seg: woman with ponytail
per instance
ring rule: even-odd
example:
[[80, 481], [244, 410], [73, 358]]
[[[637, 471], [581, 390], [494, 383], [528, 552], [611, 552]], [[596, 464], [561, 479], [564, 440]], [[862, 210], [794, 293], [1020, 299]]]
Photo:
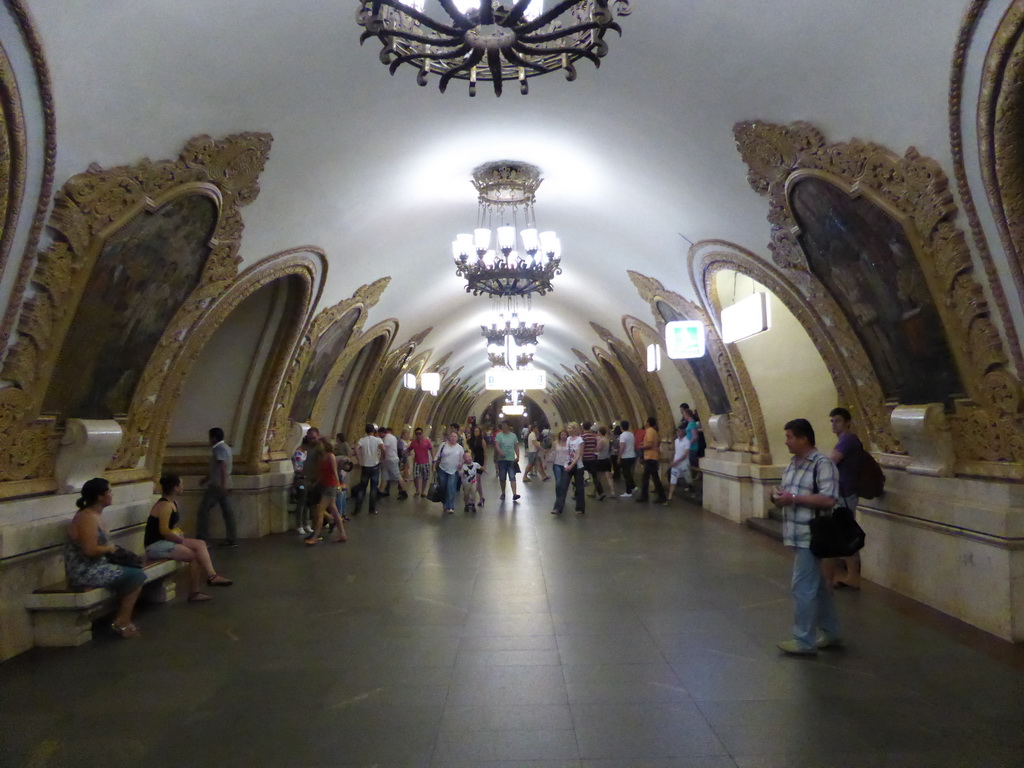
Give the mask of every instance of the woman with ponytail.
[[119, 594], [120, 602], [112, 627], [121, 637], [129, 638], [139, 635], [139, 630], [132, 621], [133, 610], [146, 578], [143, 569], [112, 564], [106, 556], [116, 550], [115, 545], [109, 543], [109, 534], [102, 520], [103, 509], [112, 503], [112, 493], [109, 482], [102, 478], [95, 478], [86, 482], [76, 503], [78, 510], [68, 527], [68, 540], [65, 546], [65, 567], [68, 583], [74, 587], [108, 587]]

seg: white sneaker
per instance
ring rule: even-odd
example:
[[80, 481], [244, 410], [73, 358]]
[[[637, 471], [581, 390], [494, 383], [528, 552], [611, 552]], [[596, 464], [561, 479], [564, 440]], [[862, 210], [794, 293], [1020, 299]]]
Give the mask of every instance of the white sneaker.
[[305, 526], [301, 526], [297, 529], [300, 534], [305, 535], [309, 535], [313, 532], [311, 527]]
[[632, 494], [630, 493], [624, 493], [619, 496], [619, 498], [632, 498]]

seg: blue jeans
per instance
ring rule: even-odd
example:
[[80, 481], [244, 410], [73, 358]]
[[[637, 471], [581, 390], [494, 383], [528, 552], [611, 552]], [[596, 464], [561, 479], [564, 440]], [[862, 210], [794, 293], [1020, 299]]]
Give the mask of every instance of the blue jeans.
[[795, 554], [791, 589], [794, 601], [794, 616], [793, 637], [801, 647], [808, 650], [816, 649], [817, 632], [820, 627], [831, 639], [841, 638], [841, 630], [831, 591], [821, 571], [821, 561], [814, 556], [808, 548], [795, 548]]
[[444, 510], [454, 510], [459, 486], [459, 477], [458, 473], [451, 474], [439, 469], [437, 471], [437, 480], [443, 494], [443, 506]]
[[564, 508], [570, 479], [575, 482], [575, 507], [577, 512], [585, 512], [585, 496], [584, 473], [583, 467], [578, 464], [574, 470], [567, 470], [563, 467], [557, 467], [556, 474], [556, 498], [554, 508], [556, 512], [561, 513]]
[[371, 467], [363, 466], [361, 470], [361, 476], [360, 481], [353, 491], [354, 507], [352, 513], [354, 515], [359, 513], [361, 509], [364, 496], [369, 495], [369, 509], [370, 513], [375, 513], [377, 505], [378, 489], [380, 474], [380, 465]]

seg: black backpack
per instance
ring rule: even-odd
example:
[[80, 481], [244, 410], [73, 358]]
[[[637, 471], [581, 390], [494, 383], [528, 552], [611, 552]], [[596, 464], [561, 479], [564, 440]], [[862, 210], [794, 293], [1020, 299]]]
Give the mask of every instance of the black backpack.
[[872, 455], [866, 450], [862, 450], [860, 458], [856, 480], [856, 493], [860, 498], [871, 499], [877, 498], [883, 494], [886, 478], [879, 465]]

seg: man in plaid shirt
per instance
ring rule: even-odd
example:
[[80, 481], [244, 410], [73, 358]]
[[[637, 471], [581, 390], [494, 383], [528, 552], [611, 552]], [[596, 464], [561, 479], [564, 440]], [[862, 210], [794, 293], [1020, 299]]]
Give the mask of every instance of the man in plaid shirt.
[[839, 623], [830, 587], [823, 576], [820, 560], [810, 552], [810, 523], [817, 511], [830, 514], [839, 497], [838, 471], [830, 458], [816, 451], [814, 429], [806, 419], [794, 419], [785, 424], [786, 445], [793, 457], [782, 478], [782, 485], [772, 489], [771, 501], [784, 511], [783, 534], [784, 543], [794, 548], [795, 554], [791, 589], [794, 601], [793, 639], [780, 642], [777, 646], [785, 653], [795, 655], [815, 655], [818, 649], [836, 648], [842, 645]]

